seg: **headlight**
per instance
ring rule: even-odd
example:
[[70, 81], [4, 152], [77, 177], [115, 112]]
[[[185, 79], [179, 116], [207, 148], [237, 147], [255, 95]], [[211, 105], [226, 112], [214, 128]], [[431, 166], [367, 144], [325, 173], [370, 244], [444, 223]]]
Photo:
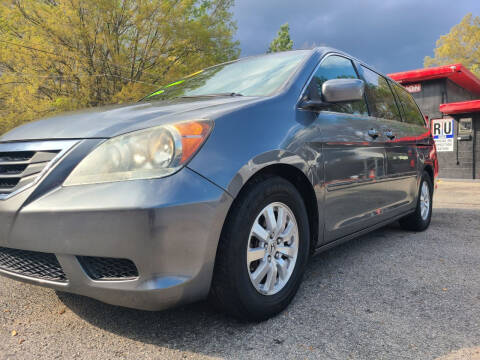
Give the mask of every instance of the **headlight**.
[[160, 178], [174, 173], [187, 163], [197, 151], [207, 138], [212, 128], [213, 122], [205, 120], [200, 120], [167, 125], [133, 132], [107, 140], [85, 157], [64, 182], [64, 186], [68, 186], [139, 179]]

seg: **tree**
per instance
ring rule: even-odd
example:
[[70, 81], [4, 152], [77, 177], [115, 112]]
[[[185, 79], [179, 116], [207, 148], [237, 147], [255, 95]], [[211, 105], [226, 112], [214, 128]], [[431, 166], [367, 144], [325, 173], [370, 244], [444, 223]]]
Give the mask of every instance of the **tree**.
[[23, 122], [61, 111], [100, 105], [108, 103], [137, 100], [160, 86], [193, 72], [216, 63], [232, 60], [239, 56], [238, 42], [232, 40], [236, 27], [230, 10], [234, 0], [5, 0], [0, 5], [0, 133]]
[[445, 65], [453, 63], [461, 63], [468, 68], [478, 76], [480, 76], [480, 17], [475, 17], [471, 14], [467, 14], [460, 23], [454, 26], [448, 34], [441, 36], [436, 43], [436, 47], [434, 51], [434, 57], [425, 57], [424, 63], [425, 67], [434, 66]]
[[272, 40], [272, 41], [267, 52], [269, 53], [283, 51], [291, 50], [293, 47], [293, 42], [290, 37], [289, 31], [290, 31], [289, 25], [290, 24], [286, 23], [282, 25], [281, 24], [280, 30], [279, 30], [276, 38]]

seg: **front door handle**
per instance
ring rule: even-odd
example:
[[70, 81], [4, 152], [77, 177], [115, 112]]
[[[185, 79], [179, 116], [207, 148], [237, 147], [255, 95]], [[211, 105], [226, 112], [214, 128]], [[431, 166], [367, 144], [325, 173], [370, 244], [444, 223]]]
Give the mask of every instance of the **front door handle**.
[[395, 136], [391, 130], [388, 130], [384, 132], [384, 135], [390, 139], [391, 140], [395, 139], [396, 136]]
[[379, 135], [378, 131], [376, 129], [372, 128], [373, 129], [368, 130], [368, 135], [374, 139], [376, 139]]

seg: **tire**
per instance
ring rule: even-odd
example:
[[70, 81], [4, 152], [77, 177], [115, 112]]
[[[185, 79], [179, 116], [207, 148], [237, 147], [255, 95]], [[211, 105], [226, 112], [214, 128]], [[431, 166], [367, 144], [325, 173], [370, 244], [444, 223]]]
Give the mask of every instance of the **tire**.
[[[308, 261], [310, 245], [310, 237], [307, 211], [301, 195], [291, 183], [280, 177], [274, 176], [255, 180], [246, 186], [232, 206], [224, 226], [218, 247], [210, 296], [210, 300], [223, 311], [241, 320], [254, 321], [265, 320], [277, 314], [287, 307], [294, 297], [299, 287]], [[280, 236], [262, 236], [257, 238], [253, 229], [254, 224], [262, 226], [268, 233], [269, 225], [276, 224], [279, 230], [282, 226], [279, 214], [285, 214], [283, 225], [287, 224], [284, 231], [278, 230], [278, 235], [287, 234], [284, 239]], [[247, 256], [247, 250], [254, 250], [263, 257], [250, 262], [252, 258]], [[261, 214], [272, 214], [272, 209], [276, 223], [271, 221], [267, 224], [267, 217]], [[261, 282], [257, 281], [267, 266], [269, 272]], [[288, 250], [289, 256], [283, 255], [284, 249]], [[262, 245], [265, 252], [261, 253]], [[290, 276], [285, 275], [289, 272]]]
[[[400, 225], [403, 229], [413, 231], [422, 231], [426, 230], [429, 226], [431, 221], [433, 200], [433, 185], [430, 176], [427, 172], [423, 172], [422, 178], [419, 189], [417, 204], [415, 211], [411, 214], [399, 220]], [[425, 187], [428, 191], [428, 196], [423, 196], [426, 194], [422, 194], [422, 191], [425, 191]], [[422, 209], [428, 209], [428, 213], [422, 213]], [[425, 202], [428, 201], [428, 205], [429, 206], [425, 207]]]

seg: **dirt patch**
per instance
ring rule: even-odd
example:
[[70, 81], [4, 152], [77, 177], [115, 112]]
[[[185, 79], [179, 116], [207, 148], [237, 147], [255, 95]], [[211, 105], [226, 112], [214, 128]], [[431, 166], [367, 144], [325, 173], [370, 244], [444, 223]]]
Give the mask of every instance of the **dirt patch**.
[[474, 348], [460, 349], [444, 356], [438, 358], [435, 360], [480, 360], [480, 347], [476, 347]]

